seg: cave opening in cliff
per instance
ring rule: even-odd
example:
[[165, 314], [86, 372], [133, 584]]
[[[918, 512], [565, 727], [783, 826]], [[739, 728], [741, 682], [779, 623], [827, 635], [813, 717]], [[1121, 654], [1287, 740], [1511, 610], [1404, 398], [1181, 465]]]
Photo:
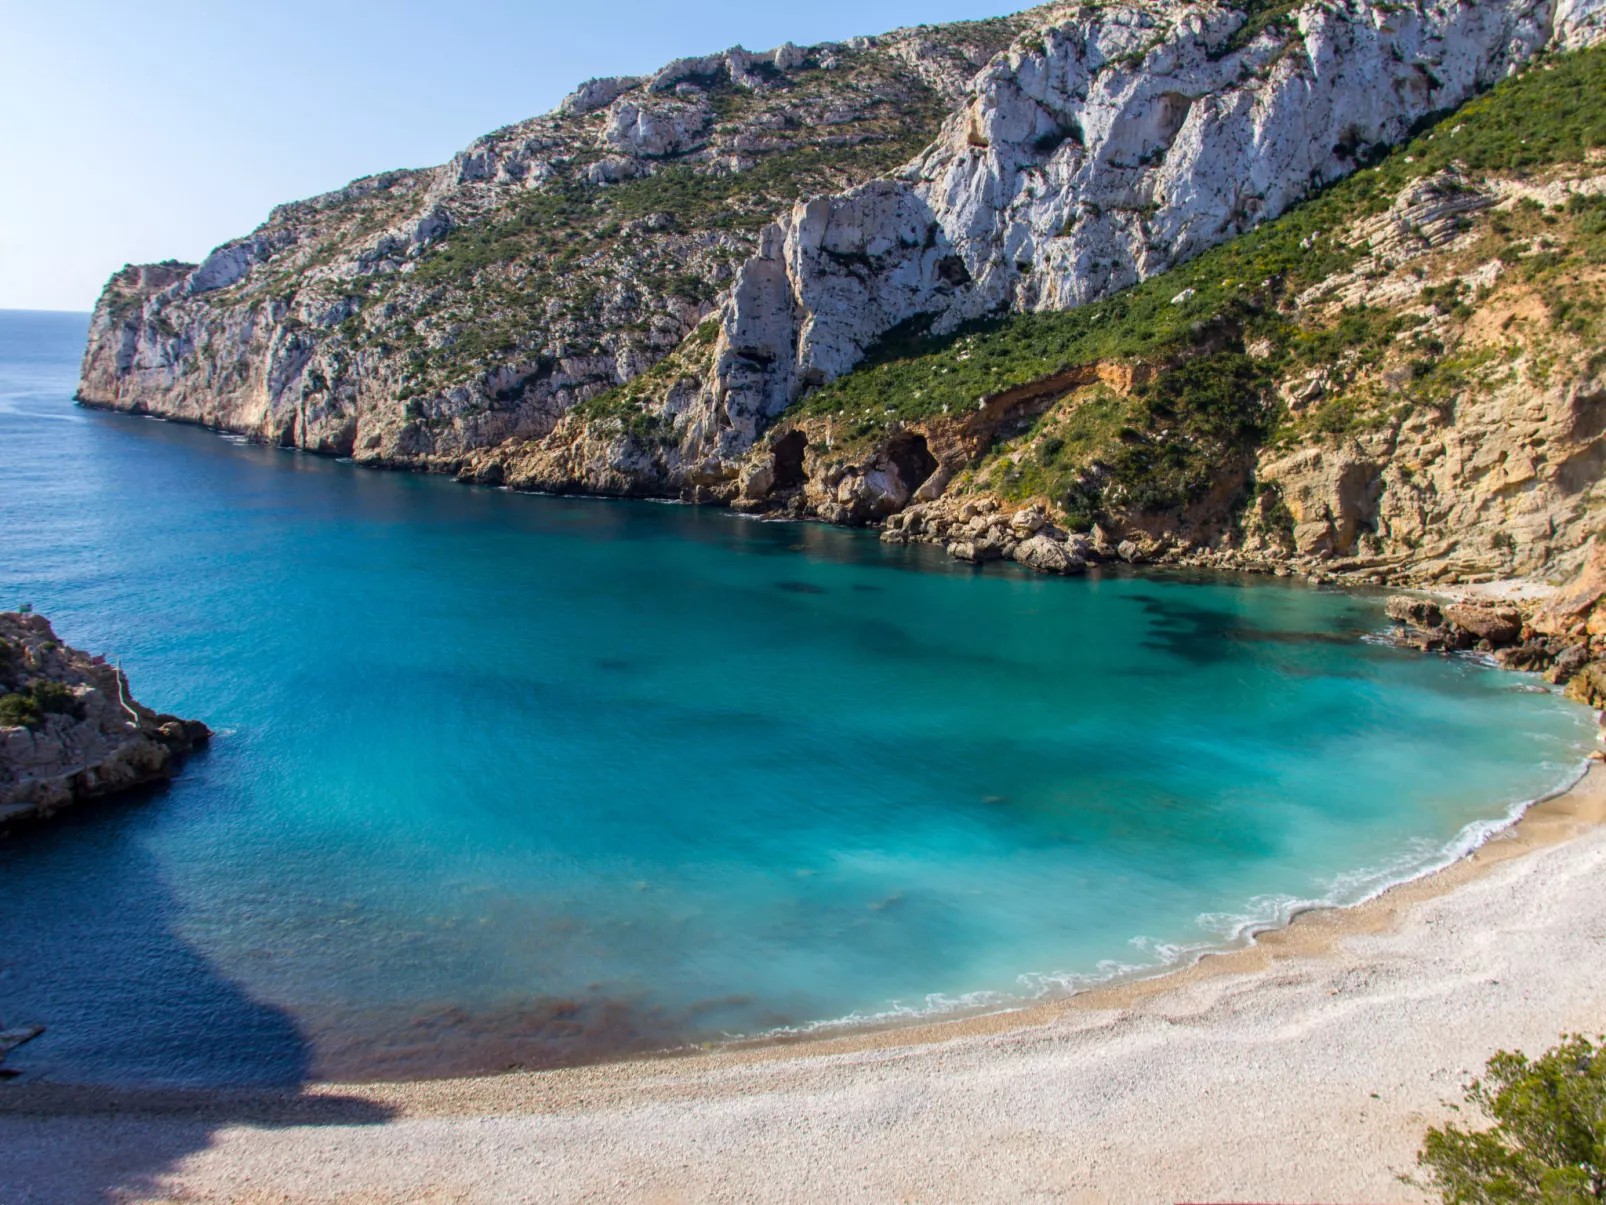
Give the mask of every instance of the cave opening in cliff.
[[774, 461], [774, 490], [785, 490], [799, 487], [805, 482], [804, 456], [808, 446], [807, 438], [801, 430], [793, 430], [778, 438], [772, 446]]
[[925, 436], [915, 433], [905, 433], [897, 436], [889, 442], [885, 455], [888, 462], [896, 467], [900, 478], [911, 493], [927, 480], [937, 469], [938, 463], [931, 453]]

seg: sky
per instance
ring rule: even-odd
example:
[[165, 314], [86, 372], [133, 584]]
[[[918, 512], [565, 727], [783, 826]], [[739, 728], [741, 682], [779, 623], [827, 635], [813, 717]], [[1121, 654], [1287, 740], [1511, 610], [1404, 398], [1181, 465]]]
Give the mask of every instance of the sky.
[[552, 108], [577, 83], [593, 76], [648, 73], [674, 58], [736, 46], [762, 51], [789, 40], [804, 45], [911, 25], [999, 15], [1027, 5], [985, 0], [818, 0], [801, 7], [726, 0], [629, 0], [510, 3], [505, 0], [298, 0], [256, 1], [0, 0], [0, 309], [89, 310], [109, 275], [126, 263], [201, 259], [212, 247], [257, 227], [274, 204], [321, 193], [378, 170], [439, 164], [481, 134]]

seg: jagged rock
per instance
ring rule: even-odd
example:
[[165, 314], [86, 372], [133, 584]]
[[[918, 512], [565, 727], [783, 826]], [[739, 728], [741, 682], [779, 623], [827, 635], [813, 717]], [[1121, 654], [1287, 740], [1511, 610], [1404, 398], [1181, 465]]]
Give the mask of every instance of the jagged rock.
[[0, 795], [0, 823], [49, 814], [77, 800], [109, 794], [171, 776], [183, 756], [208, 740], [211, 734], [204, 724], [154, 712], [133, 700], [121, 672], [104, 661], [61, 644], [44, 616], [0, 611]]
[[1488, 641], [1495, 646], [1508, 644], [1517, 639], [1522, 629], [1522, 615], [1516, 608], [1470, 604], [1455, 604], [1445, 609], [1445, 618], [1456, 627], [1472, 635], [1475, 639]]
[[[1579, 673], [1590, 660], [1590, 650], [1587, 642], [1567, 646], [1554, 655], [1553, 662], [1545, 672], [1546, 680], [1554, 684], [1561, 684], [1569, 682]], [[1535, 669], [1544, 668], [1544, 666], [1531, 662], [1522, 668]]]
[[[1549, 646], [1541, 640], [1532, 640], [1521, 644], [1498, 650], [1495, 654], [1495, 661], [1501, 668], [1527, 672], [1546, 671], [1552, 664], [1552, 655]], [[1547, 680], [1558, 683], [1568, 681], [1587, 660], [1587, 649], [1582, 659], [1563, 674], [1552, 677], [1553, 669], [1546, 673]]]
[[1121, 541], [1116, 549], [1117, 555], [1123, 560], [1129, 563], [1134, 563], [1140, 559], [1142, 551], [1136, 542], [1129, 539]]
[[642, 81], [639, 77], [607, 77], [589, 80], [560, 102], [558, 112], [579, 116], [607, 107], [622, 94], [639, 86]]
[[1594, 539], [1589, 545], [1581, 568], [1569, 584], [1550, 597], [1530, 619], [1532, 629], [1543, 634], [1562, 635], [1582, 631], [1589, 627], [1597, 605], [1606, 592], [1606, 544]]
[[1388, 599], [1385, 604], [1385, 613], [1388, 618], [1420, 628], [1439, 628], [1443, 622], [1443, 616], [1438, 604], [1430, 600], [1407, 596], [1395, 596]]
[[1596, 661], [1585, 666], [1572, 678], [1567, 687], [1568, 696], [1591, 707], [1598, 709], [1606, 708], [1606, 662]]
[[609, 107], [607, 122], [599, 136], [599, 144], [627, 154], [649, 159], [657, 159], [684, 154], [706, 144], [708, 132], [713, 122], [713, 109], [706, 104], [685, 104], [674, 102], [658, 102], [647, 106], [626, 98], [620, 98]]

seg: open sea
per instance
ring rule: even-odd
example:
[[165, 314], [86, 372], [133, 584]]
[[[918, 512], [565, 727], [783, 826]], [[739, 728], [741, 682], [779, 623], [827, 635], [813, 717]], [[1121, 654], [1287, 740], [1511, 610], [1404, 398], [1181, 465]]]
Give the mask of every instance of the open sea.
[[747, 520], [713, 508], [521, 495], [244, 444], [189, 426], [79, 409], [71, 403], [87, 315], [0, 312], [0, 608], [32, 603], [70, 644], [120, 660], [146, 705], [207, 721], [219, 734], [172, 785], [85, 807], [0, 840], [0, 1023], [48, 1025], [6, 1067], [60, 1082], [292, 1084], [312, 1079], [425, 1076], [590, 1061], [725, 1039], [1016, 1003], [1230, 944], [1312, 902], [1351, 902], [1449, 858], [1579, 771], [1593, 719], [1537, 682], [1462, 658], [1423, 657], [1378, 643], [1383, 599], [1282, 580], [1105, 572], [1062, 580], [952, 563], [937, 550], [884, 547], [873, 533]]

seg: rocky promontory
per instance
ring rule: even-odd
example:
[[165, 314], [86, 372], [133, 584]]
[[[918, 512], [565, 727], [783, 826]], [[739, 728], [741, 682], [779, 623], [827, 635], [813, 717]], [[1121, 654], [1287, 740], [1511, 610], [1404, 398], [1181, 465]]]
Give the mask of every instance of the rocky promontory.
[[117, 792], [173, 776], [182, 757], [206, 742], [212, 734], [204, 723], [154, 711], [133, 699], [122, 671], [103, 660], [61, 643], [46, 617], [24, 612], [0, 612], [0, 826], [23, 818], [44, 817], [72, 803]]

